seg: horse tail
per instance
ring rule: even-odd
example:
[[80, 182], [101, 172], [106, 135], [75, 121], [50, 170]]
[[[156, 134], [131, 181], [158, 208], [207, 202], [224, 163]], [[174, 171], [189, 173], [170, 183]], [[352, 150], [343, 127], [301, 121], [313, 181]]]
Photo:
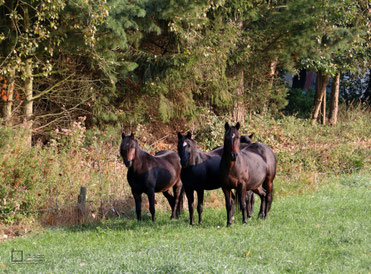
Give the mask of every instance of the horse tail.
[[178, 205], [178, 211], [180, 215], [183, 211], [184, 209], [183, 207], [184, 197], [185, 191], [183, 183], [182, 186], [180, 193]]
[[[184, 210], [183, 205], [184, 198], [184, 194], [185, 190], [183, 184], [182, 184], [179, 194], [177, 207], [173, 210], [175, 210], [177, 216], [180, 216]], [[175, 196], [176, 194], [174, 190], [174, 192], [174, 198], [177, 196]], [[175, 202], [175, 199], [174, 200]]]
[[[235, 212], [239, 213], [240, 211], [240, 201], [239, 196], [237, 192], [237, 189], [234, 194], [232, 190], [231, 193], [232, 199], [234, 204]], [[233, 204], [232, 205], [233, 207]]]

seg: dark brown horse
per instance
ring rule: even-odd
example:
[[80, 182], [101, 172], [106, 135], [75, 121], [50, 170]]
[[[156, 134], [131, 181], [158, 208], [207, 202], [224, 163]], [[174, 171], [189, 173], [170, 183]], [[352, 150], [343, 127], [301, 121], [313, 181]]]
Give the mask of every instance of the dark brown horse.
[[[128, 168], [127, 179], [131, 188], [134, 199], [135, 199], [137, 220], [141, 220], [141, 197], [142, 193], [147, 194], [149, 202], [149, 207], [153, 222], [155, 219], [155, 192], [162, 192], [167, 199], [171, 207], [172, 211], [171, 218], [178, 218], [178, 206], [182, 185], [180, 178], [181, 167], [179, 157], [175, 152], [164, 150], [157, 153], [154, 157], [140, 148], [137, 141], [134, 139], [134, 135], [132, 132], [130, 136], [126, 136], [122, 133], [122, 140], [120, 148], [120, 153], [126, 166]], [[174, 196], [170, 194], [170, 188], [173, 187]]]
[[266, 195], [265, 199], [266, 205], [265, 211], [260, 210], [259, 215], [260, 218], [266, 218], [271, 206], [273, 198], [273, 181], [275, 177], [276, 173], [276, 158], [274, 153], [269, 147], [264, 144], [258, 142], [256, 143], [252, 143], [248, 146], [243, 149], [245, 151], [249, 151], [255, 153], [259, 155], [263, 158], [267, 165], [267, 179], [263, 182], [263, 187], [266, 191]]
[[[204, 190], [213, 190], [221, 187], [221, 182], [219, 178], [219, 172], [220, 162], [223, 151], [223, 147], [216, 148], [209, 152], [205, 153], [198, 149], [195, 141], [191, 137], [191, 133], [184, 135], [178, 132], [178, 151], [181, 161], [182, 169], [181, 174], [181, 178], [188, 202], [189, 209], [190, 223], [192, 226], [194, 223], [194, 193], [196, 190], [197, 196], [197, 209], [199, 217], [199, 224], [202, 224], [202, 214], [203, 208]], [[254, 199], [253, 193], [249, 192], [246, 198], [248, 206], [248, 213], [250, 218], [253, 209]], [[251, 139], [245, 135], [244, 143], [240, 146], [246, 146], [251, 143]]]
[[240, 204], [244, 225], [246, 222], [246, 199], [241, 199], [246, 196], [246, 191], [251, 190], [259, 195], [261, 199], [261, 205], [259, 217], [266, 218], [272, 202], [273, 184], [273, 180], [275, 176], [276, 164], [276, 160], [274, 155], [268, 147], [259, 143], [254, 143], [242, 149], [240, 147], [240, 136], [238, 131], [240, 127], [239, 122], [234, 126], [230, 126], [227, 122], [225, 125], [224, 148], [220, 164], [220, 173], [222, 188], [226, 199], [227, 219], [227, 227], [231, 224], [232, 209], [231, 196], [231, 190], [236, 188]]

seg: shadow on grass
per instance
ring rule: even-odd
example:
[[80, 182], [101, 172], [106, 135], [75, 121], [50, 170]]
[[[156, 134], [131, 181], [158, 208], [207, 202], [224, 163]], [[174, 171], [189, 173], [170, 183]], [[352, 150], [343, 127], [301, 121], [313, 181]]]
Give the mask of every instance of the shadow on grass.
[[[196, 223], [193, 227], [189, 225], [189, 218], [188, 211], [183, 211], [179, 219], [170, 219], [168, 211], [162, 211], [156, 212], [156, 218], [155, 222], [152, 222], [150, 213], [142, 214], [142, 219], [139, 223], [136, 219], [135, 213], [126, 215], [126, 217], [103, 220], [98, 222], [94, 223], [65, 227], [64, 230], [70, 232], [98, 231], [143, 231], [145, 232], [152, 229], [160, 230], [167, 229], [182, 229], [186, 228], [193, 229], [200, 229], [221, 228], [226, 227], [226, 214], [225, 209], [216, 209], [209, 208], [204, 210], [203, 215], [203, 224]], [[260, 207], [256, 207], [253, 218], [249, 220], [247, 226], [262, 222], [264, 220], [258, 219], [257, 215]], [[232, 226], [238, 226], [242, 225], [242, 218], [238, 212], [235, 222]], [[199, 216], [195, 213], [195, 221]]]
[[93, 231], [102, 230], [106, 230], [127, 231], [134, 230], [136, 231], [152, 229], [162, 229], [172, 227], [172, 228], [181, 227], [185, 227], [189, 226], [188, 215], [184, 211], [179, 219], [172, 219], [168, 216], [168, 212], [162, 211], [164, 212], [156, 212], [156, 219], [153, 223], [150, 214], [142, 214], [142, 219], [140, 222], [136, 220], [136, 216], [129, 216], [118, 218], [104, 220], [94, 223], [73, 226], [69, 227], [65, 227], [64, 230], [71, 232]]

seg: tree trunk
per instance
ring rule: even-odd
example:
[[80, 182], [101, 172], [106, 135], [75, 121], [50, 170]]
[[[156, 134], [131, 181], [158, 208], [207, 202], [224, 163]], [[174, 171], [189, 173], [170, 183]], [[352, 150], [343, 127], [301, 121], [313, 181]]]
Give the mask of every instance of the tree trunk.
[[25, 127], [28, 132], [28, 134], [26, 138], [26, 143], [31, 146], [32, 131], [32, 127], [33, 103], [33, 86], [32, 65], [32, 60], [33, 59], [29, 58], [26, 60], [25, 67], [25, 103], [24, 107], [25, 121]]
[[339, 96], [340, 76], [340, 72], [338, 72], [333, 79], [331, 89], [330, 109], [329, 114], [329, 121], [331, 125], [336, 125], [337, 121], [338, 106]]
[[[24, 73], [25, 77], [25, 95], [24, 114], [25, 118], [24, 122], [26, 131], [27, 132], [26, 139], [25, 141], [28, 146], [31, 146], [32, 136], [32, 129], [33, 99], [33, 86], [32, 63], [32, 59], [30, 56], [26, 58], [25, 65], [25, 69]], [[25, 29], [28, 30], [30, 26], [30, 22], [28, 9], [26, 6], [24, 9], [24, 19]]]
[[322, 102], [321, 106], [322, 118], [321, 120], [323, 125], [327, 124], [326, 123], [326, 88], [325, 91], [323, 94]]
[[312, 116], [312, 123], [313, 125], [316, 121], [318, 117], [319, 113], [319, 108], [317, 111], [317, 105], [320, 105], [321, 103], [322, 98], [321, 89], [321, 79], [322, 81], [321, 73], [319, 72], [317, 72], [316, 81], [315, 99], [314, 104], [314, 108]]
[[315, 124], [318, 118], [321, 107], [322, 101], [324, 97], [324, 95], [326, 91], [326, 87], [328, 83], [329, 79], [329, 75], [322, 75], [322, 73], [318, 71], [317, 76], [316, 87], [315, 102], [312, 117], [312, 124]]
[[244, 87], [244, 73], [242, 69], [241, 69], [237, 76], [239, 81], [236, 91], [237, 98], [234, 106], [233, 117], [236, 123], [237, 122], [244, 123], [244, 109], [243, 105]]
[[[240, 68], [237, 64], [236, 66], [237, 70], [236, 76], [238, 83], [239, 81], [236, 91], [236, 96], [237, 96], [235, 101], [233, 113], [232, 112], [233, 117], [236, 122], [244, 123], [244, 108], [243, 103], [245, 86], [244, 79], [244, 73], [243, 68]], [[235, 21], [240, 29], [244, 28], [243, 27], [243, 21], [239, 19], [237, 15], [236, 14]]]
[[7, 86], [7, 91], [6, 98], [7, 98], [5, 102], [4, 103], [3, 111], [3, 115], [5, 123], [7, 126], [11, 126], [12, 124], [11, 118], [12, 114], [13, 97], [14, 92], [15, 76], [15, 68], [12, 68], [9, 74], [9, 82]]

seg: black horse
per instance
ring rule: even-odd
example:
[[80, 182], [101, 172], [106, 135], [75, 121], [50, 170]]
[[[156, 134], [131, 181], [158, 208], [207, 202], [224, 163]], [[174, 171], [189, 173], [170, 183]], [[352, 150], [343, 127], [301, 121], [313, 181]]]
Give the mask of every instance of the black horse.
[[244, 135], [243, 134], [240, 138], [240, 143], [249, 144], [253, 143], [252, 142], [252, 138], [254, 134], [253, 132], [252, 134], [248, 136]]
[[[178, 152], [181, 159], [182, 170], [181, 173], [181, 178], [188, 202], [190, 219], [190, 224], [194, 225], [194, 191], [196, 191], [198, 199], [197, 208], [199, 219], [199, 224], [202, 224], [202, 214], [203, 208], [204, 190], [213, 190], [221, 187], [221, 183], [219, 179], [219, 169], [221, 157], [223, 151], [223, 147], [218, 147], [207, 153], [205, 153], [198, 149], [195, 141], [191, 137], [191, 133], [184, 135], [178, 132]], [[249, 192], [246, 198], [249, 209], [249, 216], [251, 216], [254, 202], [254, 197], [252, 192]], [[246, 136], [244, 140], [247, 144], [242, 144], [245, 146], [252, 142], [250, 138]]]
[[231, 225], [232, 209], [232, 199], [231, 190], [236, 188], [242, 212], [243, 223], [246, 224], [246, 199], [241, 199], [246, 196], [246, 191], [251, 190], [259, 195], [261, 199], [261, 206], [259, 216], [266, 218], [272, 202], [273, 184], [273, 180], [275, 176], [276, 166], [276, 160], [274, 154], [269, 152], [270, 149], [265, 145], [258, 143], [253, 143], [242, 149], [240, 147], [240, 136], [238, 131], [240, 127], [239, 123], [230, 127], [227, 122], [225, 125], [224, 148], [220, 164], [220, 173], [222, 188], [226, 199], [227, 219], [227, 226]]
[[[142, 193], [147, 194], [149, 202], [149, 207], [153, 222], [155, 219], [155, 192], [162, 192], [167, 199], [171, 207], [172, 211], [171, 218], [177, 218], [179, 213], [178, 208], [179, 198], [181, 193], [182, 185], [180, 178], [181, 166], [179, 156], [173, 151], [164, 150], [157, 153], [154, 157], [140, 148], [137, 142], [134, 138], [134, 134], [132, 132], [130, 136], [126, 136], [122, 133], [122, 140], [120, 148], [120, 153], [123, 159], [124, 163], [128, 168], [127, 179], [131, 188], [134, 199], [135, 199], [137, 220], [141, 220], [141, 197]], [[170, 194], [170, 188], [173, 187], [174, 196]]]

